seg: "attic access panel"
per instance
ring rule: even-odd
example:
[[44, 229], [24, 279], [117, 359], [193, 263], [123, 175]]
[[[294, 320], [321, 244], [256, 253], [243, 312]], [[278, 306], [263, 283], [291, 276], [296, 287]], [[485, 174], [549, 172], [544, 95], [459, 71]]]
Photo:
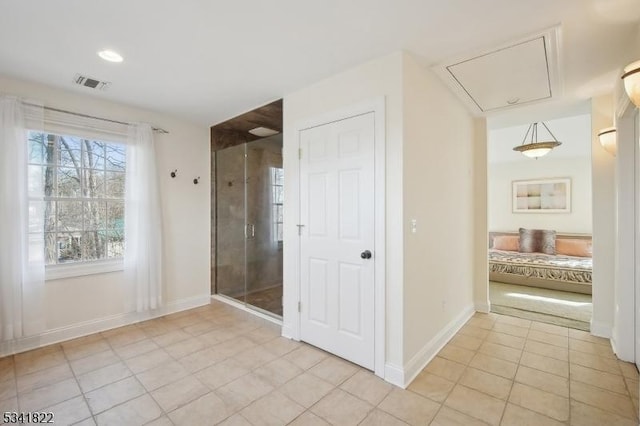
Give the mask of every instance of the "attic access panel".
[[479, 108], [483, 111], [488, 111], [500, 108], [512, 104], [519, 104], [551, 98], [552, 94], [549, 71], [549, 66], [543, 36], [529, 41], [484, 55], [447, 67], [447, 69]]
[[491, 49], [453, 58], [434, 67], [434, 70], [474, 113], [483, 113], [551, 99], [559, 97], [562, 86], [559, 77], [559, 45], [560, 27], [554, 27], [543, 32], [531, 35]]

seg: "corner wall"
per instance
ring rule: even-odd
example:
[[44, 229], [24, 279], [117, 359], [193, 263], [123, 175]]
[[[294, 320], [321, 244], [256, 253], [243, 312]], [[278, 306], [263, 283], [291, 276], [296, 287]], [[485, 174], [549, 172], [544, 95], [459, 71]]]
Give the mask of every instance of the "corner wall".
[[[404, 136], [403, 153], [404, 287], [404, 354], [405, 385], [411, 380], [474, 312], [474, 284], [475, 193], [474, 177], [476, 171], [474, 143], [476, 131], [474, 119], [461, 103], [431, 71], [418, 64], [410, 55], [403, 56], [403, 86]], [[415, 233], [411, 228], [415, 222]]]
[[[165, 312], [184, 309], [206, 303], [210, 301], [209, 281], [210, 267], [209, 254], [210, 192], [207, 184], [209, 172], [209, 128], [167, 115], [107, 101], [95, 96], [89, 96], [16, 79], [0, 76], [0, 92], [26, 98], [44, 101], [44, 105], [111, 119], [129, 122], [144, 121], [165, 128], [170, 134], [156, 134], [156, 142], [163, 215], [164, 246]], [[122, 271], [45, 282], [46, 324], [47, 332], [38, 344], [45, 344], [63, 338], [70, 338], [131, 322], [131, 318], [125, 308], [125, 290]], [[171, 179], [168, 172], [178, 168], [178, 178]], [[202, 179], [200, 185], [194, 185], [191, 180], [199, 175]]]
[[614, 319], [614, 294], [616, 238], [615, 234], [616, 212], [615, 183], [615, 158], [604, 150], [600, 144], [597, 135], [600, 129], [611, 126], [613, 121], [613, 95], [603, 95], [592, 99], [592, 133], [592, 194], [593, 236], [593, 314], [591, 324], [591, 333], [597, 336], [610, 338]]
[[486, 313], [490, 311], [488, 276], [488, 165], [487, 157], [488, 153], [488, 136], [486, 119], [477, 117], [474, 121], [474, 171], [473, 175], [474, 217], [474, 278], [473, 282], [474, 290], [474, 303], [477, 311]]

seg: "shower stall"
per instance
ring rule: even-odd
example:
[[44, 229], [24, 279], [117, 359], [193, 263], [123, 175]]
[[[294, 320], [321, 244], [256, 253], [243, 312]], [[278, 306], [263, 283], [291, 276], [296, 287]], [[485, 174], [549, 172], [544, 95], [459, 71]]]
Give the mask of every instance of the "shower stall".
[[276, 317], [282, 317], [283, 233], [283, 201], [282, 134], [272, 136], [218, 150], [215, 153], [215, 261], [215, 292], [221, 296], [231, 298], [251, 308]]

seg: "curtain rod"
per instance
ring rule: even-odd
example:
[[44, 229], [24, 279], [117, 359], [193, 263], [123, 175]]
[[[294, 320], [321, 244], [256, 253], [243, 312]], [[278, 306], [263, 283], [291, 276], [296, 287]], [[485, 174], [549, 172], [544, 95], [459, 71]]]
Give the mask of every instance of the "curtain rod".
[[[131, 125], [131, 123], [100, 117], [90, 115], [61, 109], [55, 108], [53, 107], [43, 106], [44, 109], [57, 112], [64, 113], [86, 118], [94, 119], [117, 124], [127, 125]], [[168, 134], [169, 132], [161, 128], [156, 127], [152, 127], [152, 130], [158, 133]], [[29, 104], [36, 107], [41, 105]]]

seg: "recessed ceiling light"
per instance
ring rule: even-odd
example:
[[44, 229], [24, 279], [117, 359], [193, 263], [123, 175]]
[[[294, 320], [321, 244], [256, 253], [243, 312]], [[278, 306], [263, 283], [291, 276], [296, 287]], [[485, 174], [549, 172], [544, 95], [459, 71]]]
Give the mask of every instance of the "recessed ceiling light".
[[255, 128], [248, 131], [248, 132], [256, 136], [261, 137], [266, 137], [274, 135], [280, 133], [279, 131], [263, 127], [257, 127]]
[[98, 56], [107, 61], [112, 62], [119, 63], [123, 61], [123, 57], [119, 54], [116, 52], [112, 50], [107, 49], [98, 52]]

